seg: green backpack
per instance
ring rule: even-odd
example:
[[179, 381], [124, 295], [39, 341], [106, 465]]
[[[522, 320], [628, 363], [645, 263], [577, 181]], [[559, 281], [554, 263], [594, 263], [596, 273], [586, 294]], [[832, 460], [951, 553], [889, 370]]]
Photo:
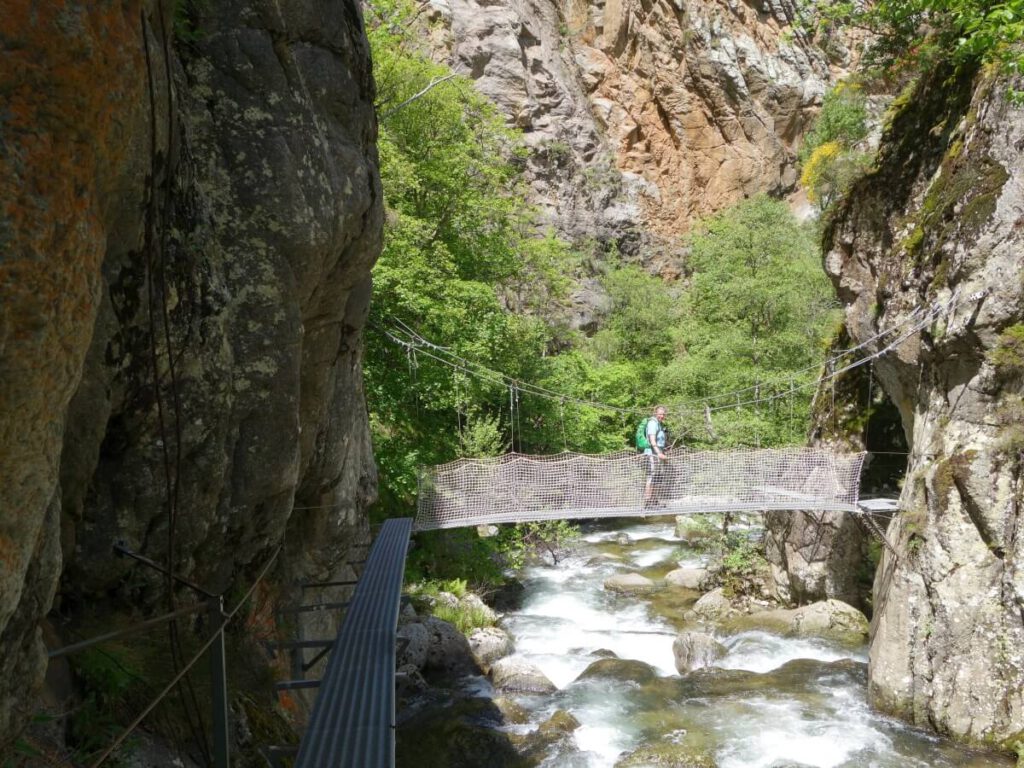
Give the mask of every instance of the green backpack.
[[635, 435], [635, 443], [638, 450], [643, 451], [648, 449], [651, 447], [647, 437], [647, 427], [651, 417], [645, 417], [637, 427]]

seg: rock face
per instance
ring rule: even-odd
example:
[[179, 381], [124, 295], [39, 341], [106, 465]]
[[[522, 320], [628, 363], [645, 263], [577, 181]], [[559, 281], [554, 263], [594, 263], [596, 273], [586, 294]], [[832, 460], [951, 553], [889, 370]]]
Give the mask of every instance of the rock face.
[[830, 75], [825, 61], [793, 26], [789, 3], [754, 3], [610, 0], [587, 4], [557, 0], [432, 0], [448, 35], [437, 45], [449, 51], [454, 67], [475, 79], [480, 90], [493, 99], [526, 136], [536, 153], [531, 162], [535, 198], [556, 228], [573, 240], [613, 240], [627, 253], [649, 238], [643, 233], [672, 236], [688, 229], [693, 220], [759, 191], [784, 191], [797, 182], [792, 150], [819, 102]]
[[[776, 596], [783, 602], [801, 604], [830, 599], [837, 599], [866, 610], [870, 591], [870, 570], [867, 556], [869, 538], [885, 527], [887, 520], [866, 521], [845, 513], [823, 511], [775, 512], [765, 513], [765, 556], [769, 563]], [[820, 388], [812, 403], [810, 445], [843, 452], [867, 452], [861, 479], [861, 496], [896, 496], [905, 470], [907, 446], [898, 411], [877, 382], [872, 367], [862, 366], [843, 373]], [[832, 357], [856, 345], [844, 329], [835, 339], [828, 354]]]
[[60, 2], [40, 5], [17, 0], [4, 11], [2, 36], [19, 44], [3, 47], [0, 80], [5, 125], [0, 163], [0, 287], [0, 740], [11, 728], [11, 692], [31, 689], [44, 669], [36, 624], [51, 602], [63, 561], [68, 609], [116, 592], [128, 570], [134, 571], [130, 605], [141, 608], [164, 598], [162, 579], [110, 554], [117, 540], [215, 591], [243, 584], [288, 536], [275, 573], [289, 579], [343, 572], [347, 546], [365, 526], [364, 510], [374, 495], [375, 480], [361, 380], [361, 333], [369, 297], [369, 271], [379, 250], [382, 209], [375, 145], [374, 89], [359, 7], [350, 0], [280, 4], [257, 0], [203, 4], [186, 43], [174, 39], [173, 4]]
[[784, 602], [801, 604], [817, 600], [834, 598], [859, 606], [864, 605], [864, 590], [859, 577], [865, 568], [867, 536], [863, 528], [850, 514], [824, 511], [800, 511], [796, 512], [771, 512], [766, 514], [765, 556], [770, 566], [773, 585], [779, 598]]
[[938, 67], [894, 115], [882, 141], [876, 170], [855, 185], [826, 234], [826, 266], [843, 301], [850, 338], [876, 352], [887, 340], [871, 341], [882, 329], [898, 329], [908, 340], [874, 361], [877, 377], [900, 412], [911, 452], [898, 515], [888, 529], [899, 557], [885, 553], [875, 579], [869, 691], [872, 703], [886, 711], [967, 740], [1010, 745], [1024, 735], [1024, 538], [1020, 514], [1024, 441], [1021, 428], [1024, 321], [1021, 220], [1024, 212], [1024, 114], [1006, 101], [1007, 82]]

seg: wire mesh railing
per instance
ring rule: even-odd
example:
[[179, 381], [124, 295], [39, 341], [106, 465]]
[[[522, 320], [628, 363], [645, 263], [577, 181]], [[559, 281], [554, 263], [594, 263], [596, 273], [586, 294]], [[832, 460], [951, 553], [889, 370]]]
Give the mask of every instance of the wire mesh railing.
[[[568, 452], [547, 456], [531, 456], [513, 453], [494, 458], [464, 459], [420, 470], [416, 531], [489, 524], [572, 518], [580, 519], [666, 513], [678, 514], [735, 511], [782, 510], [812, 510], [857, 511], [860, 475], [865, 453], [842, 454], [815, 448], [783, 448], [673, 453], [665, 462], [629, 450], [595, 456]], [[651, 477], [650, 500], [644, 491]]]

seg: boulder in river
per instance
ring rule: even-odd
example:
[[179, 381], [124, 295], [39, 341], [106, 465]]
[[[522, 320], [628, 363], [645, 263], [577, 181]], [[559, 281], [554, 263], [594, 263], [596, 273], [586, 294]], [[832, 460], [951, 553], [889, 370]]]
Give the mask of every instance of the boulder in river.
[[458, 698], [448, 707], [428, 707], [417, 710], [413, 716], [399, 723], [396, 733], [396, 764], [426, 768], [475, 768], [485, 765], [489, 768], [524, 768], [526, 761], [513, 745], [508, 734], [498, 730], [504, 723], [501, 713], [490, 699], [479, 697]]
[[604, 658], [591, 663], [579, 676], [577, 680], [600, 678], [612, 679], [643, 684], [657, 677], [657, 673], [654, 667], [642, 661], [628, 659]]
[[579, 728], [581, 724], [577, 718], [567, 711], [559, 709], [554, 712], [548, 719], [539, 725], [538, 729], [541, 733], [562, 735], [570, 733]]
[[693, 607], [692, 612], [697, 619], [708, 621], [718, 621], [739, 614], [725, 594], [723, 588], [718, 588], [702, 596]]
[[493, 684], [496, 688], [507, 691], [530, 693], [553, 693], [558, 689], [540, 669], [520, 657], [506, 657], [495, 662], [492, 666], [490, 672]]
[[[480, 672], [464, 635], [453, 625], [435, 617], [428, 617], [421, 623], [428, 633], [429, 641], [423, 670], [449, 675], [460, 675]], [[406, 632], [414, 624], [405, 626]]]
[[831, 636], [840, 639], [866, 638], [869, 630], [869, 623], [863, 613], [847, 603], [834, 599], [830, 599], [796, 609], [793, 621], [797, 634], [804, 635]]
[[648, 768], [652, 766], [659, 768], [717, 768], [717, 764], [713, 757], [706, 752], [684, 743], [676, 743], [669, 741], [665, 741], [654, 744], [646, 744], [622, 757], [615, 764], [615, 768]]
[[717, 660], [725, 656], [727, 652], [727, 648], [709, 634], [698, 632], [681, 632], [673, 642], [673, 652], [677, 671], [681, 674], [685, 674], [693, 670], [714, 665]]
[[633, 595], [650, 593], [658, 590], [658, 585], [653, 581], [637, 573], [615, 574], [604, 581], [604, 587], [605, 590], [622, 594]]
[[499, 696], [492, 699], [494, 706], [498, 708], [505, 723], [518, 724], [524, 724], [530, 721], [530, 712], [524, 707], [512, 699], [504, 696]]
[[486, 627], [476, 629], [469, 635], [468, 640], [471, 651], [479, 664], [485, 667], [502, 658], [511, 654], [514, 650], [513, 641], [505, 631], [497, 627]]
[[536, 729], [525, 734], [510, 734], [510, 738], [517, 749], [527, 760], [530, 765], [540, 764], [554, 747], [561, 742], [563, 746], [572, 741], [569, 737], [580, 725], [579, 721], [571, 714], [564, 710], [556, 710], [548, 719], [540, 724]]
[[869, 624], [865, 616], [852, 606], [837, 600], [825, 600], [795, 609], [776, 609], [733, 618], [727, 623], [731, 629], [762, 629], [786, 635], [825, 637], [839, 641], [860, 644], [867, 636]]
[[704, 568], [698, 568], [687, 567], [683, 568], [678, 568], [665, 575], [664, 580], [667, 585], [694, 590], [700, 590], [704, 582], [708, 576], [708, 571]]

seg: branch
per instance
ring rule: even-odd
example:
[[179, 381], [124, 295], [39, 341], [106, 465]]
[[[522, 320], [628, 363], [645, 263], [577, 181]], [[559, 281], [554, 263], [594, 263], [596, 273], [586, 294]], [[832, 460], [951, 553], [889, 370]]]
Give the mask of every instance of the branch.
[[427, 94], [431, 90], [437, 86], [455, 77], [457, 73], [452, 73], [444, 77], [432, 79], [428, 85], [415, 94], [386, 112], [380, 116], [379, 120], [385, 120], [397, 112], [411, 103]]

